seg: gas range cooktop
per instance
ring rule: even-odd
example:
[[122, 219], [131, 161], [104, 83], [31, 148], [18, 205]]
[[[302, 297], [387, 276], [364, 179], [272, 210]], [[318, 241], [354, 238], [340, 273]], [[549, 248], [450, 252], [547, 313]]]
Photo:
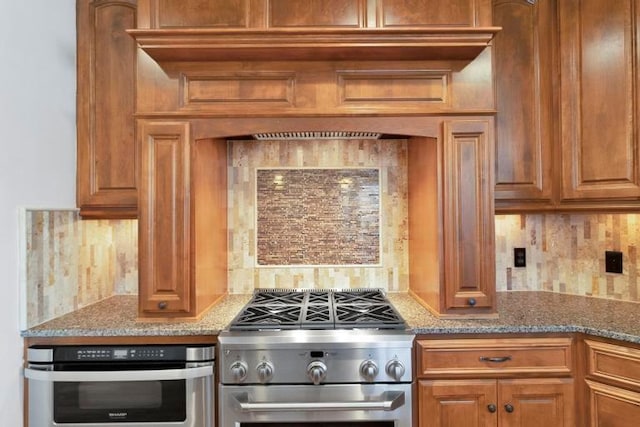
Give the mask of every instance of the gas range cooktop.
[[317, 290], [287, 290], [271, 289], [269, 290], [256, 290], [252, 298], [230, 324], [229, 330], [236, 331], [312, 329], [405, 329], [406, 325], [403, 319], [387, 299], [383, 291], [379, 289]]

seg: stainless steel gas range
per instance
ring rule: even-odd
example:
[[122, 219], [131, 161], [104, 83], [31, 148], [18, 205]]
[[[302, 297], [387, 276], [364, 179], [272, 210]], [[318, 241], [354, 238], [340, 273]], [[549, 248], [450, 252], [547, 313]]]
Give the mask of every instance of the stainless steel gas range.
[[221, 427], [268, 427], [284, 425], [302, 427], [342, 427], [347, 426], [410, 427], [412, 419], [412, 350], [414, 335], [406, 329], [405, 322], [380, 289], [358, 289], [354, 290], [260, 290], [255, 292], [251, 300], [219, 337], [220, 362], [219, 419]]

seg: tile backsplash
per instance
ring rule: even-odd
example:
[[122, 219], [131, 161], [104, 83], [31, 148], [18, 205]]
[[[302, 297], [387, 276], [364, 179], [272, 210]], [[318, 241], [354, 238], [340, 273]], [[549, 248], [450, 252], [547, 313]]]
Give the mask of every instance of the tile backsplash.
[[[396, 140], [315, 140], [311, 141], [230, 141], [229, 174], [229, 240], [228, 273], [230, 293], [248, 293], [257, 288], [330, 288], [379, 287], [392, 292], [408, 290], [407, 159], [406, 142]], [[257, 258], [257, 185], [256, 170], [261, 168], [298, 170], [331, 168], [377, 170], [380, 202], [378, 263], [374, 265], [259, 265]], [[640, 302], [640, 284], [638, 279], [640, 234], [640, 214], [527, 214], [496, 216], [496, 286], [499, 291], [537, 290]], [[138, 277], [137, 243], [137, 220], [81, 220], [76, 210], [28, 210], [24, 212], [25, 253], [21, 254], [26, 300], [26, 327], [30, 327], [114, 295], [137, 293]], [[623, 255], [623, 274], [605, 273], [604, 254], [607, 250], [621, 251]], [[527, 267], [513, 267], [514, 247], [526, 248]], [[369, 244], [377, 246], [375, 238]]]
[[[372, 140], [319, 139], [311, 140], [230, 141], [229, 158], [228, 194], [229, 256], [229, 293], [250, 293], [256, 288], [342, 288], [377, 287], [390, 291], [406, 291], [408, 287], [407, 165], [407, 140]], [[345, 169], [379, 169], [379, 186], [380, 210], [379, 239], [371, 239], [368, 257], [361, 253], [356, 257], [363, 261], [379, 251], [379, 262], [375, 265], [259, 265], [256, 240], [258, 235], [256, 170], [278, 168], [292, 170]], [[367, 187], [351, 192], [353, 197], [369, 197]], [[330, 192], [328, 186], [334, 185], [328, 180], [324, 187], [316, 185], [316, 190]], [[348, 239], [352, 237], [348, 232], [338, 233], [340, 239]], [[314, 238], [314, 232], [307, 232], [307, 237]], [[302, 178], [298, 178], [297, 185], [303, 185]]]
[[[496, 281], [498, 290], [538, 290], [640, 302], [640, 283], [638, 279], [638, 247], [640, 243], [640, 214], [533, 214], [529, 215], [496, 215]], [[623, 274], [605, 273], [604, 255], [607, 250], [621, 251], [623, 255]], [[526, 248], [526, 267], [513, 267], [513, 247]]]
[[137, 220], [81, 220], [76, 210], [26, 210], [24, 214], [26, 253], [24, 257], [26, 308], [26, 326], [30, 327], [117, 294], [136, 294], [138, 285], [137, 232]]

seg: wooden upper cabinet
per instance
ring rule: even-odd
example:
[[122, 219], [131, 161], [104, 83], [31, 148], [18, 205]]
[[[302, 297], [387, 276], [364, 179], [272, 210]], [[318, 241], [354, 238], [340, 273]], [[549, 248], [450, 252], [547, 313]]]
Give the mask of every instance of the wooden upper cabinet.
[[496, 120], [496, 163], [495, 186], [496, 209], [519, 209], [523, 207], [535, 207], [548, 206], [552, 201], [552, 176], [554, 136], [554, 101], [553, 96], [554, 80], [554, 27], [556, 2], [552, 0], [540, 0], [533, 4], [526, 0], [493, 0], [493, 22], [503, 28], [494, 38], [494, 71], [497, 113]]
[[332, 60], [375, 60], [474, 59], [486, 48], [499, 28], [491, 26], [491, 0], [415, 0], [409, 1], [391, 0], [139, 0], [138, 30], [129, 31], [143, 50], [158, 62], [183, 61], [199, 61]]
[[613, 2], [604, 2], [600, 0], [563, 0], [558, 2], [560, 38], [561, 92], [561, 140], [563, 164], [561, 173], [562, 185], [562, 203], [589, 200], [637, 200], [640, 196], [640, 165], [638, 104], [640, 89], [638, 82], [639, 51], [638, 34], [640, 19], [640, 0], [621, 0]]
[[136, 1], [78, 0], [77, 8], [77, 203], [84, 218], [135, 218], [137, 214], [137, 180], [138, 158], [135, 141], [135, 124], [133, 116], [135, 109], [135, 88], [136, 48], [135, 42], [125, 31], [136, 27]]

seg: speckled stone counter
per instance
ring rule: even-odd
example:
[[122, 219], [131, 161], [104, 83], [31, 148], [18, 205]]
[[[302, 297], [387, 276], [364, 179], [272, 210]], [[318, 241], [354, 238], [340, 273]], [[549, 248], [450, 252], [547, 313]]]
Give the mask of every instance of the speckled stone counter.
[[[499, 318], [487, 320], [441, 320], [432, 315], [407, 293], [389, 293], [389, 299], [404, 318], [411, 329], [418, 334], [450, 334], [583, 332], [592, 335], [631, 342], [640, 343], [640, 304], [595, 298], [575, 296], [545, 292], [501, 292], [497, 294]], [[251, 297], [251, 295], [229, 295], [196, 322], [142, 322], [137, 320], [137, 298], [133, 296], [116, 296], [22, 332], [23, 337], [54, 337], [103, 336], [214, 335], [224, 329]]]

